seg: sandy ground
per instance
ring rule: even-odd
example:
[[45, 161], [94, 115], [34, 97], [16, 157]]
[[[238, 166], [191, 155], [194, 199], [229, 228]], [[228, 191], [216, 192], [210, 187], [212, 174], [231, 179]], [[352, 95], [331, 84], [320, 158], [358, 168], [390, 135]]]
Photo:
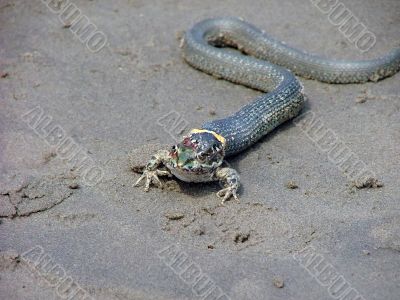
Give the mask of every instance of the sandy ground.
[[[42, 1], [0, 0], [0, 85], [1, 89], [0, 130], [0, 299], [96, 298], [101, 299], [339, 299], [400, 299], [400, 194], [399, 177], [400, 123], [399, 74], [380, 82], [360, 85], [332, 85], [301, 79], [309, 98], [306, 111], [311, 111], [383, 183], [384, 187], [358, 189], [336, 164], [302, 129], [291, 122], [281, 127], [249, 150], [228, 162], [240, 172], [243, 186], [240, 191], [241, 204], [231, 201], [219, 208], [215, 192], [220, 188], [218, 184], [184, 184], [169, 179], [164, 190], [154, 189], [147, 193], [131, 186], [138, 177], [129, 167], [133, 164], [140, 165], [158, 144], [171, 144], [182, 129], [198, 126], [210, 118], [221, 117], [233, 112], [256, 96], [258, 92], [211, 77], [189, 67], [181, 58], [178, 37], [195, 22], [207, 17], [226, 15], [240, 16], [291, 45], [330, 57], [359, 59], [376, 57], [399, 45], [400, 2], [396, 0], [371, 1], [367, 0], [342, 1], [377, 37], [376, 46], [363, 54], [309, 1], [175, 1], [114, 0], [72, 1], [108, 38], [107, 47], [93, 54]], [[98, 185], [90, 186], [84, 172], [45, 137], [56, 126], [81, 148], [80, 157], [87, 156], [103, 175]], [[48, 126], [32, 127], [26, 114], [36, 108], [51, 121]], [[183, 123], [174, 126], [178, 115]]]

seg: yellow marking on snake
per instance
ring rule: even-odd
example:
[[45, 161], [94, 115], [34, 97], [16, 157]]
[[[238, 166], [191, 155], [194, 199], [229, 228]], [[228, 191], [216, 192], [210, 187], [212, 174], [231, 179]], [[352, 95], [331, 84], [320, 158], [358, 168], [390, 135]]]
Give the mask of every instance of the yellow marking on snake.
[[211, 134], [224, 145], [226, 144], [226, 139], [222, 136], [213, 131], [211, 131], [203, 129], [193, 129], [189, 132], [192, 133], [201, 133], [206, 132]]

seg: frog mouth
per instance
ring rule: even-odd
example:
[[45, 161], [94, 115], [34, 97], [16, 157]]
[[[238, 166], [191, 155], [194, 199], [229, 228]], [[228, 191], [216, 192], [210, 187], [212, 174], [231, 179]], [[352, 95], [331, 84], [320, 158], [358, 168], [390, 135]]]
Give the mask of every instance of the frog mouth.
[[186, 173], [199, 174], [204, 174], [209, 172], [210, 171], [209, 168], [200, 167], [180, 166], [179, 167], [177, 164], [176, 169], [182, 171]]

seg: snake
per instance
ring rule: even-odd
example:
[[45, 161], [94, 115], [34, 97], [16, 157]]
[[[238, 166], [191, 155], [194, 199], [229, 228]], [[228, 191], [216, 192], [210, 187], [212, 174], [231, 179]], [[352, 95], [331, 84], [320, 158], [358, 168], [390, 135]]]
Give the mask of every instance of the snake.
[[[233, 114], [224, 118], [206, 122], [200, 128], [192, 129], [182, 141], [170, 149], [156, 153], [146, 166], [143, 174], [135, 184], [136, 186], [144, 179], [146, 191], [152, 182], [161, 186], [158, 175], [175, 176], [184, 181], [196, 182], [220, 180], [226, 187], [216, 194], [222, 198], [222, 203], [232, 196], [237, 199], [237, 190], [239, 186], [239, 176], [235, 169], [221, 167], [224, 158], [241, 152], [283, 123], [297, 116], [303, 108], [305, 101], [304, 87], [295, 75], [306, 78], [334, 84], [364, 83], [370, 81], [376, 82], [397, 73], [400, 68], [400, 48], [394, 49], [385, 55], [375, 59], [355, 61], [329, 59], [291, 47], [269, 35], [264, 31], [238, 17], [219, 17], [202, 20], [185, 33], [181, 45], [184, 60], [192, 67], [213, 76], [263, 92], [262, 94]], [[160, 171], [162, 165], [167, 168]]]
[[[363, 83], [369, 81], [377, 81], [394, 74], [400, 69], [400, 49], [396, 49], [384, 56], [373, 60], [355, 61], [341, 61], [328, 59], [293, 48], [273, 38], [253, 25], [240, 19], [231, 17], [204, 20], [198, 23], [186, 33], [183, 45], [183, 54], [186, 61], [192, 66], [202, 71], [213, 75], [266, 93], [257, 98], [234, 114], [226, 118], [205, 123], [202, 128], [216, 132], [223, 136], [227, 139], [227, 155], [235, 154], [245, 149], [283, 122], [296, 116], [304, 103], [303, 88], [301, 84], [294, 75], [329, 83]], [[225, 51], [224, 47], [232, 47], [240, 50], [240, 52]]]

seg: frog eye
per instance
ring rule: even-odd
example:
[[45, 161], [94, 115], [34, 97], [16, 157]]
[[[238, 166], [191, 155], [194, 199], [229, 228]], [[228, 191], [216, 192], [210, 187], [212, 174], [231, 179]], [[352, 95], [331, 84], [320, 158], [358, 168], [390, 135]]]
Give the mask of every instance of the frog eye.
[[174, 146], [171, 146], [170, 151], [172, 153], [176, 153], [177, 152], [177, 148], [176, 145], [172, 145]]
[[204, 152], [200, 152], [197, 156], [198, 160], [201, 161], [205, 161], [208, 155], [206, 155], [208, 154]]

